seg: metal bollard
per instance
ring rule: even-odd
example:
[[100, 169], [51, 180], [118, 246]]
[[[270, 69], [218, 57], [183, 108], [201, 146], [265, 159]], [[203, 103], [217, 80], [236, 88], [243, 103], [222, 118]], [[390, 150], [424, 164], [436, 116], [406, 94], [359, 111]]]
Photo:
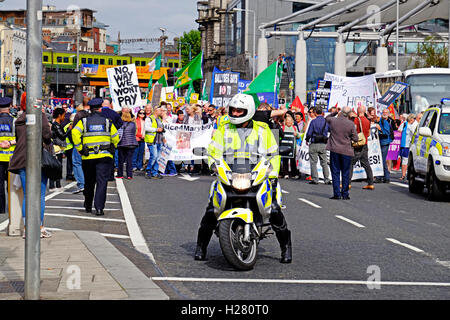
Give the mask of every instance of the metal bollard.
[[18, 187], [14, 184], [14, 180], [19, 179], [20, 181], [19, 175], [8, 172], [8, 204], [9, 220], [9, 224], [7, 230], [8, 236], [21, 236], [22, 230], [22, 212], [23, 194], [23, 190], [22, 186]]

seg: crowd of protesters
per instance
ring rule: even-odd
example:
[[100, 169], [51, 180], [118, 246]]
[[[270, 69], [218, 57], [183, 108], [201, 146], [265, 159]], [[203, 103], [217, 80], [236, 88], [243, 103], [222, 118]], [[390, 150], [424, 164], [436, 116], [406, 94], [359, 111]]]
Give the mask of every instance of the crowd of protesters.
[[[360, 106], [355, 110], [345, 107], [341, 109], [331, 108], [326, 118], [322, 108], [288, 109], [284, 106], [275, 109], [266, 103], [261, 103], [255, 113], [254, 120], [266, 122], [282, 141], [284, 136], [290, 135], [296, 140], [295, 148], [299, 148], [304, 138], [309, 148], [310, 176], [300, 173], [298, 154], [297, 150], [293, 150], [293, 156], [283, 158], [279, 178], [292, 179], [306, 179], [311, 185], [320, 183], [316, 164], [321, 164], [325, 184], [333, 184], [333, 195], [331, 199], [349, 199], [354, 164], [359, 160], [366, 173], [368, 182], [362, 189], [374, 190], [374, 183], [389, 183], [391, 170], [400, 170], [405, 180], [409, 150], [409, 144], [422, 114], [402, 114], [396, 121], [386, 108], [378, 118], [375, 108]], [[137, 109], [125, 108], [118, 112], [114, 111], [111, 98], [106, 98], [103, 102], [100, 114], [110, 120], [118, 131], [120, 139], [114, 154], [114, 165], [109, 178], [112, 182], [114, 178], [131, 180], [135, 172], [142, 172], [147, 179], [161, 179], [166, 176], [211, 174], [206, 165], [187, 161], [176, 163], [168, 161], [164, 172], [160, 172], [158, 163], [163, 145], [166, 144], [164, 125], [168, 123], [198, 125], [211, 123], [216, 128], [227, 116], [227, 108], [223, 107], [218, 108], [212, 104], [188, 104], [175, 108], [170, 103], [162, 102], [156, 106], [149, 104]], [[77, 187], [73, 194], [84, 192], [85, 183], [80, 152], [74, 146], [71, 132], [79, 120], [90, 114], [89, 98], [85, 97], [81, 105], [43, 106], [42, 138], [45, 145], [62, 163], [65, 158], [65, 180], [76, 181]], [[16, 136], [17, 145], [11, 158], [8, 170], [19, 175], [25, 187], [25, 102], [19, 109], [12, 105], [9, 109], [9, 114], [15, 118]], [[379, 135], [384, 173], [381, 178], [374, 178], [369, 162], [367, 142], [371, 131], [376, 126]], [[387, 160], [389, 145], [394, 141], [393, 132], [398, 130], [401, 134], [401, 143], [398, 160]], [[42, 237], [48, 237], [52, 235], [43, 228], [43, 217], [48, 178], [43, 175], [41, 184], [42, 210]], [[61, 180], [50, 180], [48, 184], [49, 191], [61, 191]], [[364, 137], [363, 141], [351, 147]], [[5, 100], [6, 105], [11, 102]], [[146, 149], [149, 155], [147, 160]]]

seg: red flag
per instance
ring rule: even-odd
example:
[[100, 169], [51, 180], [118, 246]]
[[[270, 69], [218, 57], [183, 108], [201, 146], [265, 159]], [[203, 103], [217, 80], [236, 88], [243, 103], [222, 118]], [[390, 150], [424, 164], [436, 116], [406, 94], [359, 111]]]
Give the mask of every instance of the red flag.
[[297, 96], [294, 100], [292, 104], [291, 105], [291, 109], [294, 108], [298, 110], [300, 110], [300, 111], [304, 116], [304, 106], [301, 101], [299, 97]]

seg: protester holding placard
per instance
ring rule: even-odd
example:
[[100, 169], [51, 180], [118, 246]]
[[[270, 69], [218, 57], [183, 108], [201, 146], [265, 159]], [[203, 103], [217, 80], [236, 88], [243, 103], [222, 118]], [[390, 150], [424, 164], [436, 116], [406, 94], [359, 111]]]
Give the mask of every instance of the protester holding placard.
[[[293, 152], [292, 150], [294, 156], [291, 158], [282, 158], [283, 170], [283, 174], [285, 179], [292, 178], [297, 179], [299, 178], [297, 166], [295, 157], [296, 153], [295, 146], [296, 148], [296, 142], [294, 139], [293, 148]], [[285, 138], [288, 135], [293, 135], [296, 139], [300, 138], [300, 133], [294, 125], [294, 120], [292, 116], [287, 112], [284, 123], [282, 127]]]

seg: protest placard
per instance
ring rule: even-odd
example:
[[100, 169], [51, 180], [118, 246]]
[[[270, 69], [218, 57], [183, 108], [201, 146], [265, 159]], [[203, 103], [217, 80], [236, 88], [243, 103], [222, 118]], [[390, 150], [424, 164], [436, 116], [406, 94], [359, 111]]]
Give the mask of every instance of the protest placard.
[[[370, 166], [372, 170], [374, 177], [384, 175], [383, 168], [381, 150], [376, 126], [371, 126], [371, 133], [368, 139], [368, 155]], [[300, 172], [309, 175], [311, 174], [311, 171], [309, 155], [309, 147], [304, 139], [301, 146], [297, 152], [298, 168]], [[368, 178], [367, 177], [364, 169], [361, 165], [359, 160], [353, 167], [353, 175], [352, 180], [356, 180]], [[317, 167], [319, 178], [323, 179], [323, 169], [318, 161]]]
[[402, 133], [398, 131], [394, 131], [394, 140], [389, 146], [389, 148], [386, 160], [397, 160], [399, 155], [401, 143], [401, 137]]
[[113, 105], [115, 110], [118, 111], [123, 107], [133, 107], [137, 105], [142, 106], [141, 95], [136, 69], [136, 67], [133, 63], [128, 65], [120, 66], [112, 68], [107, 69], [108, 80], [111, 93], [111, 97], [113, 100]]
[[409, 85], [398, 81], [388, 89], [380, 99], [378, 99], [378, 102], [386, 107], [390, 106], [402, 93], [407, 87]]
[[211, 92], [211, 103], [218, 107], [227, 106], [232, 97], [238, 93], [240, 74], [236, 72], [224, 71], [214, 68], [212, 79]]
[[331, 81], [323, 80], [318, 80], [317, 90], [316, 90], [314, 106], [320, 107], [325, 111], [327, 111], [329, 107], [330, 93], [331, 93], [332, 83]]
[[336, 105], [341, 108], [348, 106], [355, 110], [359, 106], [363, 106], [367, 107], [372, 106], [376, 106], [379, 95], [378, 89], [374, 75], [370, 75], [358, 77], [345, 77], [327, 73], [325, 73], [324, 79], [332, 82], [331, 90], [329, 100], [329, 105], [334, 106]]
[[158, 160], [158, 171], [162, 173], [165, 173], [166, 167], [169, 160], [169, 158], [171, 151], [171, 147], [167, 145], [163, 145], [161, 148], [161, 152], [160, 156]]
[[212, 123], [201, 125], [180, 124], [164, 123], [165, 133], [165, 137], [167, 144], [171, 149], [171, 152], [168, 160], [180, 161], [185, 160], [195, 160], [205, 158], [200, 156], [195, 156], [192, 152], [192, 148], [201, 147], [207, 148], [211, 141], [212, 133], [214, 124]]

